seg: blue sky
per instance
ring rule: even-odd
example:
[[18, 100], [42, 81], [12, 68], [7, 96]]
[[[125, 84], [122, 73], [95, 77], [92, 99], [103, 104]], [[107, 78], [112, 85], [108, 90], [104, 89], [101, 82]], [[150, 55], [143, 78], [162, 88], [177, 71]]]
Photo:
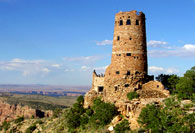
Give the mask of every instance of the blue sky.
[[95, 68], [99, 73], [104, 72], [106, 66], [110, 64], [111, 56], [112, 44], [114, 25], [114, 15], [120, 11], [128, 11], [135, 10], [144, 12], [146, 15], [146, 24], [148, 48], [148, 57], [149, 73], [156, 75], [161, 73], [170, 74], [177, 74], [181, 76], [195, 64], [195, 0], [138, 0], [134, 1], [130, 0], [0, 0], [0, 78], [1, 76], [0, 84], [41, 84], [64, 85], [91, 85], [92, 72]]

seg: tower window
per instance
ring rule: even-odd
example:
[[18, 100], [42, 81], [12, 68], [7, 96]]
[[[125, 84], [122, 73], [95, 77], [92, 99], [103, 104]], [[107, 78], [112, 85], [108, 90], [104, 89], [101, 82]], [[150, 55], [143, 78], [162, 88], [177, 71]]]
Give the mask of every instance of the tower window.
[[125, 87], [129, 87], [129, 84], [125, 84]]
[[129, 36], [129, 40], [132, 40], [131, 36], [130, 38]]
[[127, 75], [130, 75], [130, 71], [127, 71]]
[[118, 89], [117, 85], [116, 87], [115, 85], [115, 91], [119, 90]]
[[102, 86], [98, 86], [98, 92], [103, 92], [104, 87]]
[[131, 25], [131, 23], [130, 19], [127, 19], [126, 24], [127, 25]]
[[116, 71], [116, 74], [120, 74], [120, 71]]
[[136, 25], [139, 25], [139, 20], [136, 20]]
[[119, 25], [123, 25], [123, 20], [120, 20], [120, 21]]
[[131, 53], [126, 53], [126, 56], [131, 56]]
[[120, 40], [120, 36], [117, 36], [117, 40]]

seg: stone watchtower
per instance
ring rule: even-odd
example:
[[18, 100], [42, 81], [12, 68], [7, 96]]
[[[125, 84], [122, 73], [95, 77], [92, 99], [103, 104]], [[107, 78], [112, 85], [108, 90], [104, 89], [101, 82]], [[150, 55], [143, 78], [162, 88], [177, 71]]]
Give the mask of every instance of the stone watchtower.
[[[142, 109], [146, 104], [154, 103], [160, 103], [165, 98], [169, 97], [169, 93], [160, 82], [156, 81], [149, 81], [154, 80], [152, 76], [148, 76], [147, 51], [146, 39], [145, 16], [143, 12], [138, 12], [134, 10], [129, 12], [121, 12], [117, 13], [115, 17], [114, 34], [112, 52], [112, 56], [111, 63], [106, 70], [105, 74], [98, 75], [94, 69], [93, 76], [93, 81], [91, 90], [85, 95], [84, 107], [88, 107], [92, 105], [93, 101], [96, 97], [101, 97], [104, 102], [114, 103], [120, 113], [128, 119], [132, 130], [139, 127], [137, 120]], [[127, 97], [128, 92], [134, 92], [138, 93], [139, 97], [138, 99], [129, 100]]]
[[[148, 76], [147, 52], [146, 37], [146, 33], [145, 14], [134, 10], [129, 12], [120, 12], [115, 15], [114, 36], [113, 40], [112, 55], [111, 63], [106, 70], [105, 75], [98, 75], [94, 70], [93, 77], [93, 81], [91, 90], [86, 94], [85, 99], [85, 107], [90, 106], [92, 101], [96, 97], [101, 96], [103, 101], [117, 104], [128, 100], [127, 97], [128, 92], [137, 91], [137, 93], [140, 93], [140, 97], [153, 97], [153, 98], [161, 96], [166, 97], [161, 95], [161, 90], [163, 90], [163, 86], [160, 82], [154, 81], [148, 82], [153, 79], [153, 76]], [[158, 93], [155, 91], [158, 90]], [[155, 94], [152, 93], [155, 92]], [[147, 91], [147, 96], [146, 94]]]
[[112, 58], [110, 66], [106, 69], [106, 75], [105, 73], [106, 79], [116, 80], [115, 79], [123, 78], [124, 76], [128, 76], [137, 74], [141, 74], [143, 79], [144, 79], [147, 74], [147, 57], [146, 40], [145, 19], [145, 15], [141, 12], [139, 13], [135, 11], [130, 11], [132, 12], [120, 12], [116, 14], [115, 19], [114, 35], [113, 42], [112, 54]]
[[[119, 91], [123, 91], [120, 89], [126, 90], [126, 88], [130, 89], [129, 87], [134, 88], [136, 87], [139, 88], [139, 85], [145, 83], [147, 75], [147, 55], [146, 38], [145, 17], [144, 13], [135, 11], [132, 11], [128, 12], [120, 12], [115, 15], [114, 37], [113, 40], [112, 56], [111, 63], [107, 69], [106, 68], [105, 79], [105, 96], [110, 94], [107, 93], [112, 93], [111, 95]], [[106, 88], [111, 88], [109, 89]]]

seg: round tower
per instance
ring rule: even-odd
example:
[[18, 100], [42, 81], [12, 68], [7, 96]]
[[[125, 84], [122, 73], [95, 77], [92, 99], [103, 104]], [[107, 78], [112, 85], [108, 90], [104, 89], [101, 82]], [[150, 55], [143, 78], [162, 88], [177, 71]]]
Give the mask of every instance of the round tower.
[[[112, 55], [111, 63], [107, 69], [106, 68], [105, 77], [105, 84], [106, 84], [105, 88], [107, 92], [110, 91], [116, 90], [122, 87], [126, 87], [127, 89], [130, 85], [131, 86], [144, 83], [147, 76], [147, 55], [146, 38], [145, 17], [144, 13], [133, 10], [134, 11], [126, 12], [120, 12], [115, 15], [114, 36], [113, 40]], [[109, 89], [112, 88], [111, 90]]]

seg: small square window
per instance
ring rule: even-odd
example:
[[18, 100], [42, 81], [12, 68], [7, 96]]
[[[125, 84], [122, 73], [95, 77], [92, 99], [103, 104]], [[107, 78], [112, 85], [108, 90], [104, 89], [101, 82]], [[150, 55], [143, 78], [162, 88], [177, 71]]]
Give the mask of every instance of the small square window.
[[121, 56], [121, 54], [118, 55]]
[[129, 87], [129, 84], [125, 84], [125, 87]]
[[131, 53], [126, 53], [126, 56], [131, 56]]
[[120, 74], [120, 71], [116, 71], [116, 74]]
[[131, 36], [129, 39], [130, 40], [132, 40]]

